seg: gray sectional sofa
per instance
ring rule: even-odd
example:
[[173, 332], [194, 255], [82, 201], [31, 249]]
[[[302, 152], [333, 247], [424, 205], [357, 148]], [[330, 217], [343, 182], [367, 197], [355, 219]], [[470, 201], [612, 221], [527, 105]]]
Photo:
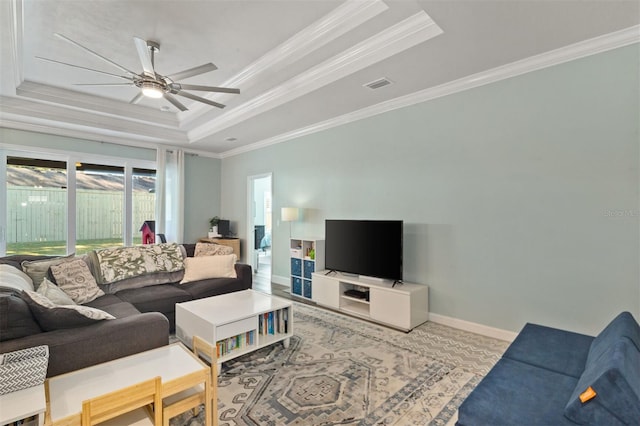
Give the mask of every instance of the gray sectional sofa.
[[458, 412], [457, 426], [492, 425], [584, 425], [615, 426], [640, 424], [640, 326], [630, 313], [622, 312], [599, 335], [594, 337], [539, 325], [527, 324], [497, 363], [460, 406]]
[[[49, 362], [47, 377], [53, 376], [168, 344], [169, 335], [175, 328], [175, 304], [187, 301], [252, 288], [252, 270], [250, 265], [235, 263], [236, 278], [211, 278], [180, 284], [174, 275], [167, 275], [175, 280], [162, 283], [156, 283], [142, 287], [122, 288], [103, 295], [82, 305], [100, 309], [114, 316], [112, 320], [95, 321], [89, 325], [66, 327], [45, 331], [22, 296], [14, 291], [0, 291], [0, 354], [38, 345], [49, 345]], [[22, 262], [50, 258], [46, 256], [15, 255], [0, 258], [0, 264], [8, 264], [20, 269]], [[184, 251], [187, 257], [193, 257], [195, 244], [183, 244]]]

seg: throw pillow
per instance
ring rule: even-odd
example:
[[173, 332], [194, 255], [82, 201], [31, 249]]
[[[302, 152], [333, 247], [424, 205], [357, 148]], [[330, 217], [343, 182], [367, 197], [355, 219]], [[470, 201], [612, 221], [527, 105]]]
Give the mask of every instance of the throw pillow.
[[212, 243], [207, 243], [197, 242], [195, 249], [194, 257], [204, 256], [221, 255], [228, 255], [233, 254], [233, 248], [228, 246]]
[[49, 267], [69, 261], [74, 258], [75, 254], [71, 254], [63, 257], [59, 257], [34, 261], [23, 261], [21, 264], [23, 271], [32, 279], [34, 287], [36, 290], [46, 275]]
[[6, 290], [19, 293], [25, 290], [34, 290], [34, 286], [31, 278], [26, 274], [20, 270], [8, 264], [0, 264], [0, 289]]
[[185, 259], [185, 275], [180, 284], [211, 278], [237, 278], [236, 269], [235, 271], [236, 256], [234, 253], [229, 255], [202, 256]]
[[43, 332], [33, 316], [29, 307], [21, 297], [13, 294], [0, 294], [0, 341], [4, 341], [28, 336]]
[[81, 259], [75, 259], [75, 260], [51, 266], [51, 271], [57, 284], [75, 303], [82, 304], [92, 301], [105, 294], [98, 286], [86, 263]]
[[44, 296], [54, 303], [58, 305], [75, 305], [75, 303], [65, 292], [50, 281], [46, 277], [38, 288], [36, 292]]
[[68, 305], [60, 306], [55, 304], [42, 295], [32, 291], [26, 290], [21, 295], [22, 298], [29, 306], [33, 315], [40, 326], [45, 331], [51, 331], [59, 329], [72, 328], [90, 325], [98, 321], [115, 319], [115, 317], [101, 310], [85, 306], [77, 305]]

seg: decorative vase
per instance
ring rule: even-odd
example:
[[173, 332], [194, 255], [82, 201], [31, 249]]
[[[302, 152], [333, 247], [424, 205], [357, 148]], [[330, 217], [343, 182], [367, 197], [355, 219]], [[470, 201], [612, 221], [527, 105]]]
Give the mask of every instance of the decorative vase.
[[217, 226], [213, 226], [208, 233], [208, 238], [214, 238], [219, 236], [218, 233], [218, 228]]

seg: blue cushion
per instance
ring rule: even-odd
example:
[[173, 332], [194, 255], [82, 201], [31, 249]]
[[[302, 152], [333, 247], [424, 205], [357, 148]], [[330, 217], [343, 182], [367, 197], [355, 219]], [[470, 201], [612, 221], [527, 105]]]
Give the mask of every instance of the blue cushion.
[[484, 378], [461, 405], [458, 412], [458, 424], [463, 426], [480, 425], [489, 425], [493, 426], [506, 425], [572, 425], [576, 425], [563, 416], [563, 412], [566, 402], [576, 385], [578, 379], [510, 359], [502, 358]]
[[598, 358], [622, 337], [628, 338], [636, 347], [640, 352], [640, 327], [633, 317], [629, 312], [622, 312], [608, 324], [606, 328], [595, 338], [591, 345], [588, 358], [587, 363], [593, 362]]
[[[640, 353], [634, 343], [626, 337], [622, 337], [595, 360], [590, 359], [571, 396], [564, 410], [565, 416], [579, 424], [610, 425], [636, 425], [640, 420]], [[579, 399], [580, 394], [586, 391], [590, 387], [596, 392], [595, 397], [583, 403]]]
[[578, 379], [584, 370], [590, 347], [594, 338], [590, 336], [528, 323], [524, 327], [502, 357], [522, 362], [574, 377]]

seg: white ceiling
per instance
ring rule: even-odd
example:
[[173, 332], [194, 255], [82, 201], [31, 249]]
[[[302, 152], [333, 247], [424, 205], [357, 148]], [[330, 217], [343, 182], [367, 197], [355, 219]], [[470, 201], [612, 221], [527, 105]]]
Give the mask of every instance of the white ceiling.
[[[392, 109], [590, 54], [640, 41], [640, 0], [625, 1], [609, 0], [494, 0], [355, 0], [188, 0], [0, 0], [1, 69], [0, 84], [0, 126], [137, 145], [165, 144], [223, 157]], [[157, 72], [166, 75], [211, 62], [219, 69], [181, 81], [185, 83], [240, 88], [241, 95], [193, 93], [227, 105], [225, 110], [179, 97], [189, 111], [181, 112], [164, 99], [145, 99], [137, 105], [128, 103], [140, 90], [134, 87], [99, 87], [74, 85], [80, 83], [114, 83], [122, 80], [102, 74], [35, 59], [39, 56], [119, 75], [119, 70], [52, 34], [59, 33], [136, 72], [142, 72], [133, 40], [135, 36], [161, 44], [154, 63]], [[373, 91], [362, 86], [385, 76], [394, 83]]]

